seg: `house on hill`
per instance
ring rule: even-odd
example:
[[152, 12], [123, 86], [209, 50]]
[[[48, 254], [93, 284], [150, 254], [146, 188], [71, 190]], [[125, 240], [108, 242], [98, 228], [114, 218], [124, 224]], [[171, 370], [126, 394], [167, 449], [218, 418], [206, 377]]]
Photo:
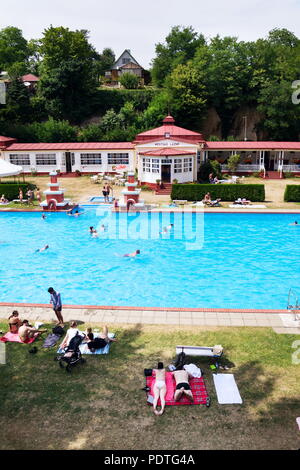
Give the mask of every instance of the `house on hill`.
[[124, 51], [114, 64], [110, 70], [105, 72], [105, 77], [109, 79], [111, 86], [120, 86], [120, 78], [123, 74], [128, 72], [133, 74], [139, 77], [141, 84], [145, 84], [145, 78], [147, 82], [148, 73], [143, 68], [134, 58], [131, 53], [130, 49], [125, 49]]

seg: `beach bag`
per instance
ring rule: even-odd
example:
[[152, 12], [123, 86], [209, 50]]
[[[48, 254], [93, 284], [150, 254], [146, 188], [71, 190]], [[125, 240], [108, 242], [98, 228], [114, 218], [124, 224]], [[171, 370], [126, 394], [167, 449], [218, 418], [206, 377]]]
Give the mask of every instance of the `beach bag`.
[[64, 335], [65, 331], [64, 330], [61, 326], [58, 325], [56, 326], [52, 329], [53, 334], [60, 336]]

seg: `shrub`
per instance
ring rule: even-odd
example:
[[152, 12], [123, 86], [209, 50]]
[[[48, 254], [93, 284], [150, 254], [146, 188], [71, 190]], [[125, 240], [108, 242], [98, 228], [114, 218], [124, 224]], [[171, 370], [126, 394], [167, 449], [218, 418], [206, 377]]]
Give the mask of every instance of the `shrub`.
[[123, 88], [130, 89], [134, 89], [138, 88], [140, 80], [139, 80], [138, 76], [130, 72], [126, 72], [121, 75], [120, 80], [121, 85], [125, 87]]
[[240, 154], [233, 154], [235, 155], [231, 155], [228, 159], [228, 163], [227, 161], [228, 168], [231, 172], [235, 172], [236, 171], [241, 159], [241, 158]]
[[295, 175], [291, 172], [284, 172], [283, 175], [284, 178], [293, 178], [294, 176]]
[[6, 198], [10, 201], [14, 199], [18, 199], [19, 195], [19, 189], [21, 188], [23, 192], [24, 198], [26, 198], [26, 193], [28, 189], [32, 189], [32, 190], [36, 189], [36, 185], [29, 183], [18, 183], [12, 182], [6, 181], [8, 182], [1, 182], [0, 185], [0, 195], [4, 194]]
[[213, 160], [209, 160], [203, 163], [202, 163], [199, 169], [198, 177], [199, 181], [200, 181], [204, 183], [209, 181], [209, 176], [211, 173], [219, 179], [221, 179], [221, 167], [219, 163], [219, 162]]
[[287, 202], [300, 202], [300, 185], [286, 185], [284, 196], [284, 201]]
[[193, 201], [201, 201], [207, 192], [210, 192], [212, 199], [220, 198], [224, 201], [234, 201], [238, 198], [245, 198], [254, 202], [260, 202], [265, 200], [265, 188], [263, 184], [245, 184], [241, 185], [231, 184], [217, 184], [213, 185], [209, 184], [173, 184], [172, 189], [171, 198], [173, 199]]

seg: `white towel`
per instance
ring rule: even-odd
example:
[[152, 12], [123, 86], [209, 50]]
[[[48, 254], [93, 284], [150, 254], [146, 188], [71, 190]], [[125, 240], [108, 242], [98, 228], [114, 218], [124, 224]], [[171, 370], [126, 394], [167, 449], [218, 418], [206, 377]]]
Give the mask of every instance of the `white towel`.
[[186, 371], [191, 375], [196, 378], [200, 378], [201, 376], [201, 370], [194, 364], [188, 364], [183, 366]]
[[213, 374], [213, 378], [218, 400], [218, 403], [223, 404], [241, 404], [242, 400], [236, 383], [233, 374]]

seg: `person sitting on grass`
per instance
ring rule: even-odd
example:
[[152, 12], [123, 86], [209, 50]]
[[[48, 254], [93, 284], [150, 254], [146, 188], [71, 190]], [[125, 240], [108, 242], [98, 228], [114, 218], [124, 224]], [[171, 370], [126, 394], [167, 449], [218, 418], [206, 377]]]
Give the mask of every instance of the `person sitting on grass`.
[[[162, 362], [158, 362], [158, 366], [157, 369], [154, 369], [155, 375], [155, 382], [153, 388], [154, 397], [153, 406], [153, 411], [156, 416], [159, 416], [163, 414], [165, 407], [165, 398], [167, 390], [166, 386], [165, 375], [165, 371], [164, 366]], [[160, 399], [161, 404], [161, 408], [158, 412], [157, 407], [158, 399]]]
[[18, 333], [21, 340], [21, 341], [25, 343], [30, 341], [32, 338], [36, 338], [47, 331], [46, 329], [39, 330], [35, 328], [30, 326], [28, 320], [23, 320], [22, 324], [19, 328]]
[[8, 320], [10, 332], [16, 334], [14, 333], [18, 333], [19, 328], [22, 324], [22, 321], [20, 320], [18, 310], [17, 312], [16, 310], [11, 313], [13, 314], [9, 316]]
[[206, 193], [203, 200], [202, 199], [203, 204], [211, 204], [211, 196], [209, 192], [207, 193]]
[[2, 194], [0, 201], [1, 204], [7, 204], [8, 202], [8, 200], [6, 199], [4, 194]]
[[97, 349], [101, 349], [111, 342], [113, 342], [118, 341], [114, 338], [110, 338], [108, 335], [108, 327], [104, 326], [101, 333], [96, 337], [95, 338], [91, 328], [87, 328], [87, 345], [89, 349], [92, 353], [95, 353]]
[[71, 321], [70, 326], [70, 327], [67, 331], [66, 335], [61, 345], [61, 349], [63, 349], [68, 346], [72, 338], [78, 334], [84, 337], [85, 337], [85, 334], [77, 328], [77, 322], [75, 321]]
[[175, 379], [176, 383], [176, 389], [174, 395], [174, 399], [175, 401], [179, 401], [184, 394], [192, 403], [194, 401], [189, 382], [189, 377], [193, 377], [185, 370], [184, 369], [180, 370], [177, 370], [171, 373]]

